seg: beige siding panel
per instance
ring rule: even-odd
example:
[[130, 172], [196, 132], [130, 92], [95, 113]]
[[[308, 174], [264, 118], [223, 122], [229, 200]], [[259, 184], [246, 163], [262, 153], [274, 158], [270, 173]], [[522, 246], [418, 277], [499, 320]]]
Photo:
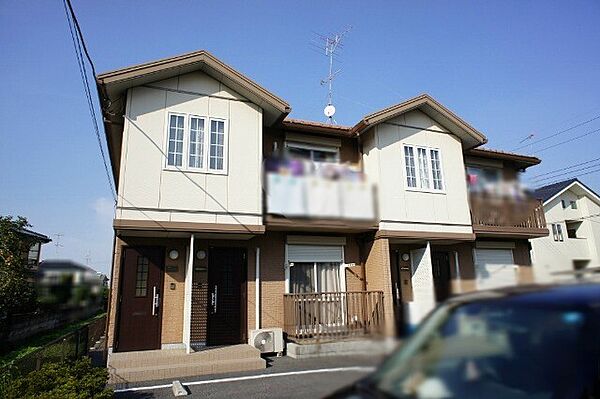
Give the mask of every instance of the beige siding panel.
[[211, 211], [216, 211], [220, 212], [227, 211], [228, 182], [227, 184], [228, 176], [222, 175], [214, 175], [208, 174], [206, 177], [206, 190], [207, 192], [205, 209]]
[[179, 84], [178, 89], [180, 90], [200, 93], [214, 95], [220, 93], [220, 83], [216, 80], [209, 76], [199, 71], [178, 76], [179, 78]]
[[124, 178], [122, 195], [126, 198], [123, 202], [125, 206], [148, 207], [154, 207], [158, 205], [160, 176], [163, 160], [163, 156], [161, 152], [163, 137], [162, 133], [165, 119], [163, 111], [165, 100], [165, 95], [159, 91], [146, 88], [136, 88], [131, 90], [131, 107], [129, 111], [130, 120], [125, 119], [125, 131], [127, 146], [126, 150], [125, 167], [126, 173]]
[[[201, 116], [207, 116], [209, 112], [209, 98], [204, 96], [198, 96], [189, 94], [172, 92], [167, 92], [167, 104], [166, 112], [175, 112], [188, 113]], [[166, 135], [166, 129], [164, 133]], [[166, 142], [166, 137], [165, 138], [165, 144]]]
[[176, 212], [170, 212], [170, 221], [175, 222], [182, 222], [205, 223], [217, 223], [217, 217], [215, 214], [207, 213], [198, 213]]
[[228, 209], [233, 212], [240, 211], [261, 213], [260, 193], [261, 187], [260, 174], [256, 171], [261, 169], [261, 154], [262, 148], [260, 134], [259, 115], [257, 107], [251, 104], [231, 101], [231, 120], [229, 130], [230, 134], [229, 141], [229, 153], [235, 156], [235, 159], [230, 159], [229, 166], [228, 193]]
[[217, 94], [222, 97], [238, 100], [246, 100], [245, 97], [244, 97], [235, 91], [221, 83], [220, 87], [220, 91]]
[[156, 82], [151, 83], [150, 86], [158, 87], [163, 88], [169, 89], [176, 90], [178, 86], [178, 77], [175, 77]]
[[[227, 119], [229, 118], [229, 108], [230, 100], [226, 100], [224, 99], [211, 97], [209, 98], [210, 110], [210, 115], [211, 117]], [[233, 116], [237, 119], [238, 115]], [[232, 127], [229, 127], [230, 132]]]
[[262, 225], [262, 216], [241, 215], [233, 213], [229, 214], [216, 214], [216, 223], [231, 224], [255, 225]]
[[195, 210], [204, 208], [206, 201], [206, 174], [194, 173], [166, 170], [162, 172], [160, 207], [171, 209]]

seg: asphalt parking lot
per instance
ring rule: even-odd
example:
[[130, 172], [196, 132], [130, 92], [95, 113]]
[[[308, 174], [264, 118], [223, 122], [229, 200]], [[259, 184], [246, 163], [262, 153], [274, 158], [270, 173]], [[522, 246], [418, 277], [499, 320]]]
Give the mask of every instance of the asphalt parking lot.
[[[268, 367], [264, 370], [241, 373], [232, 373], [198, 377], [190, 377], [180, 380], [190, 394], [186, 398], [225, 398], [229, 399], [242, 398], [319, 398], [357, 380], [369, 373], [381, 360], [381, 356], [338, 356], [330, 357], [298, 360], [286, 357], [276, 358], [267, 358]], [[131, 385], [127, 387], [116, 387], [116, 398], [174, 398], [171, 386], [172, 381], [150, 381]]]

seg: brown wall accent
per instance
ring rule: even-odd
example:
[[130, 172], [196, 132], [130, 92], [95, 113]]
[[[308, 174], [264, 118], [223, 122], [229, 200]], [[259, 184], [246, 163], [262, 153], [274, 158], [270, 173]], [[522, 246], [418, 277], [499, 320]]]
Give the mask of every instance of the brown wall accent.
[[378, 239], [365, 243], [362, 253], [365, 258], [365, 264], [366, 288], [368, 291], [377, 290], [383, 291], [384, 299], [384, 334], [387, 336], [395, 336], [396, 332], [392, 292], [389, 243], [388, 239]]
[[[341, 140], [340, 155], [340, 162], [345, 163], [347, 162], [355, 164], [360, 163], [361, 158], [358, 147], [358, 141], [354, 138], [346, 138], [333, 135], [331, 136]], [[273, 150], [273, 143], [277, 142], [278, 149], [283, 149], [285, 138], [285, 130], [273, 128], [265, 128], [263, 131], [263, 151], [264, 157], [272, 156]], [[308, 137], [312, 136], [319, 137], [328, 136], [325, 134], [312, 134], [298, 131], [297, 134], [304, 134]]]

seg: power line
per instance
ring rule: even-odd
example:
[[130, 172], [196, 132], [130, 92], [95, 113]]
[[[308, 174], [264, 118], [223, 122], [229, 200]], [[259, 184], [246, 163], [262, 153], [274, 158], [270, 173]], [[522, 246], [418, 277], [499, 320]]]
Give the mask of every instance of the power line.
[[584, 167], [575, 169], [565, 172], [557, 174], [555, 174], [552, 176], [545, 177], [534, 179], [533, 178], [532, 182], [538, 182], [546, 180], [553, 179], [557, 178], [557, 177], [569, 174], [586, 170], [600, 166], [600, 164], [592, 164], [594, 165], [589, 165]]
[[564, 178], [550, 182], [544, 183], [543, 186], [542, 185], [535, 187], [537, 188], [557, 183], [563, 181], [575, 178], [579, 178], [579, 177], [591, 174], [600, 172], [600, 168], [595, 170], [593, 170], [585, 173], [569, 176], [571, 177]]
[[102, 159], [107, 179], [110, 187], [111, 195], [116, 204], [116, 192], [106, 158], [106, 155], [103, 146], [94, 105], [92, 97], [85, 64], [82, 53], [82, 47], [95, 76], [95, 68], [84, 41], [81, 30], [72, 7], [70, 0], [64, 0], [63, 3], [71, 37], [73, 42], [79, 70], [84, 88], [84, 92], [88, 105], [94, 131]]
[[569, 143], [573, 141], [587, 136], [591, 134], [596, 133], [600, 131], [600, 128], [593, 130], [584, 134], [580, 135], [564, 141], [551, 145], [535, 151], [533, 152], [536, 154], [547, 150], [564, 144]]
[[525, 178], [534, 180], [538, 177], [544, 176], [549, 174], [553, 174], [555, 172], [571, 169], [578, 166], [587, 164], [600, 160], [600, 157], [585, 162], [577, 163], [573, 164], [553, 170], [543, 173], [540, 174], [527, 177]]
[[522, 145], [513, 149], [514, 150], [518, 150], [533, 145], [543, 142], [557, 136], [570, 131], [578, 127], [582, 126], [591, 122], [595, 120], [600, 119], [600, 115], [598, 115], [586, 121], [585, 121], [569, 127], [558, 132], [547, 137], [536, 140], [527, 144]]

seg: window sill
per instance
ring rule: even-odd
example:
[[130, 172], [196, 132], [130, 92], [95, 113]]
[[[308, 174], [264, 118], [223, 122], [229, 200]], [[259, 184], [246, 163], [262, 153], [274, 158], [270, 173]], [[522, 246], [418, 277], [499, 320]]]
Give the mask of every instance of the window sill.
[[228, 175], [228, 171], [207, 170], [201, 169], [181, 168], [169, 167], [165, 167], [164, 166], [163, 171], [172, 172], [179, 172], [196, 174], [213, 175]]
[[433, 194], [446, 195], [446, 191], [444, 190], [421, 189], [420, 188], [405, 187], [405, 190], [408, 191], [413, 192], [424, 193]]

